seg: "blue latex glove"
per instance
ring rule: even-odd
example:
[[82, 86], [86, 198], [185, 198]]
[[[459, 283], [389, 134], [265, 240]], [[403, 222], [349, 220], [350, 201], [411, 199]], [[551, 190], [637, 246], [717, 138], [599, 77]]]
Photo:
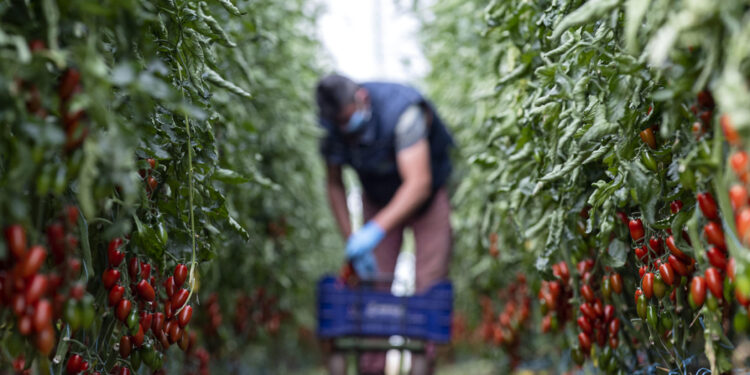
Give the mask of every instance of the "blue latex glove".
[[373, 253], [375, 248], [385, 236], [385, 232], [375, 221], [370, 221], [359, 230], [349, 237], [347, 244], [346, 253], [347, 259], [351, 260], [357, 274], [360, 278], [367, 279], [373, 278], [377, 273], [377, 265]]
[[346, 253], [347, 259], [353, 260], [373, 251], [376, 246], [381, 242], [385, 235], [385, 231], [378, 224], [373, 221], [369, 221], [369, 222], [349, 237], [346, 247]]
[[377, 265], [373, 253], [369, 252], [358, 257], [352, 260], [352, 264], [356, 272], [358, 277], [364, 280], [368, 280], [373, 278], [378, 274]]

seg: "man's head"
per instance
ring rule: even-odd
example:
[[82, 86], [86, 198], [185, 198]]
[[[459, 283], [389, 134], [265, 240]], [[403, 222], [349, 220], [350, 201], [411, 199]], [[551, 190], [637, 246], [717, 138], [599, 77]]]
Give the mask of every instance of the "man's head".
[[316, 99], [319, 110], [319, 114], [322, 119], [339, 128], [342, 132], [351, 134], [359, 131], [362, 127], [370, 118], [370, 110], [369, 97], [367, 91], [349, 78], [336, 74], [332, 74], [322, 78], [318, 83], [316, 90]]

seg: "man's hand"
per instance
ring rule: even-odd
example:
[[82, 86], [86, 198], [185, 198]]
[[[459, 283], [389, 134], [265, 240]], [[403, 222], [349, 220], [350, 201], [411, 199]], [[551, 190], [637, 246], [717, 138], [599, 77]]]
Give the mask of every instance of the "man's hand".
[[370, 221], [364, 226], [348, 238], [346, 250], [347, 259], [355, 259], [361, 256], [372, 252], [375, 248], [385, 236], [385, 232], [375, 221]]
[[372, 252], [368, 252], [352, 260], [352, 264], [355, 270], [358, 277], [363, 280], [373, 279], [377, 274], [378, 271], [376, 262], [374, 256]]
[[373, 251], [375, 248], [385, 236], [385, 232], [376, 222], [370, 221], [359, 230], [349, 237], [347, 244], [346, 253], [347, 259], [351, 260], [356, 271], [359, 277], [364, 278], [370, 278], [377, 273], [377, 266], [374, 258]]

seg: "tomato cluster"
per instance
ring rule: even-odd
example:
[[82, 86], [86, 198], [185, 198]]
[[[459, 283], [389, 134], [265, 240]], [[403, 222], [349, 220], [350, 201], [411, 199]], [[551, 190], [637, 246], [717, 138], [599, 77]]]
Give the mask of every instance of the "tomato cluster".
[[[32, 338], [35, 346], [42, 355], [49, 355], [56, 344], [55, 322], [62, 317], [67, 322], [73, 322], [70, 328], [88, 327], [94, 321], [93, 297], [87, 294], [83, 283], [76, 281], [81, 271], [81, 261], [77, 256], [78, 238], [74, 232], [77, 228], [78, 210], [75, 206], [67, 206], [59, 217], [47, 226], [47, 247], [40, 245], [28, 246], [27, 231], [21, 224], [13, 224], [3, 230], [10, 257], [0, 261], [0, 307], [8, 307], [16, 317], [16, 330], [22, 336]], [[49, 257], [48, 248], [52, 250], [53, 257]]]
[[558, 280], [548, 281], [543, 281], [538, 294], [541, 312], [544, 316], [542, 322], [542, 333], [557, 331], [559, 326], [564, 326], [573, 315], [570, 300], [573, 295], [573, 290], [571, 284], [570, 274], [568, 266], [566, 262], [562, 261], [552, 266], [554, 276]]
[[[187, 302], [190, 292], [183, 287], [188, 278], [188, 268], [183, 264], [177, 264], [172, 274], [165, 278], [161, 284], [162, 288], [156, 288], [158, 271], [150, 264], [134, 256], [125, 261], [126, 256], [123, 249], [126, 244], [122, 238], [115, 238], [109, 241], [107, 249], [107, 260], [108, 268], [102, 273], [102, 284], [107, 291], [107, 301], [116, 319], [122, 323], [122, 333], [118, 341], [118, 351], [121, 358], [129, 360], [133, 371], [137, 371], [143, 362], [153, 370], [159, 370], [162, 366], [164, 352], [175, 342], [183, 351], [187, 351], [194, 345], [196, 338], [194, 334], [186, 332], [187, 325], [192, 320], [193, 308]], [[121, 366], [119, 372], [129, 371], [126, 366]]]
[[[275, 296], [268, 296], [264, 288], [258, 287], [251, 297], [246, 293], [242, 293], [237, 296], [233, 320], [233, 324], [236, 334], [243, 334], [247, 333], [251, 336], [255, 334], [255, 328], [263, 327], [270, 335], [275, 335], [279, 330], [284, 318], [288, 313], [278, 308], [278, 298]], [[254, 324], [252, 327], [248, 323], [252, 321]]]
[[498, 291], [498, 299], [504, 302], [503, 310], [495, 316], [492, 299], [486, 295], [481, 300], [482, 310], [482, 320], [478, 329], [484, 341], [499, 346], [503, 346], [511, 358], [511, 366], [515, 368], [520, 363], [521, 359], [518, 352], [522, 337], [522, 331], [525, 327], [530, 316], [531, 301], [525, 275], [518, 274], [512, 283]]

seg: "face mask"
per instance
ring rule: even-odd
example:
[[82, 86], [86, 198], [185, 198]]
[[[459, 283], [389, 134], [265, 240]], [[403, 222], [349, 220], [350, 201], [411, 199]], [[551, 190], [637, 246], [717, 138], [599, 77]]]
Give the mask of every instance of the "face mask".
[[356, 133], [361, 130], [364, 125], [370, 120], [371, 115], [369, 111], [361, 109], [356, 111], [352, 114], [348, 123], [344, 130], [348, 134], [352, 134]]

